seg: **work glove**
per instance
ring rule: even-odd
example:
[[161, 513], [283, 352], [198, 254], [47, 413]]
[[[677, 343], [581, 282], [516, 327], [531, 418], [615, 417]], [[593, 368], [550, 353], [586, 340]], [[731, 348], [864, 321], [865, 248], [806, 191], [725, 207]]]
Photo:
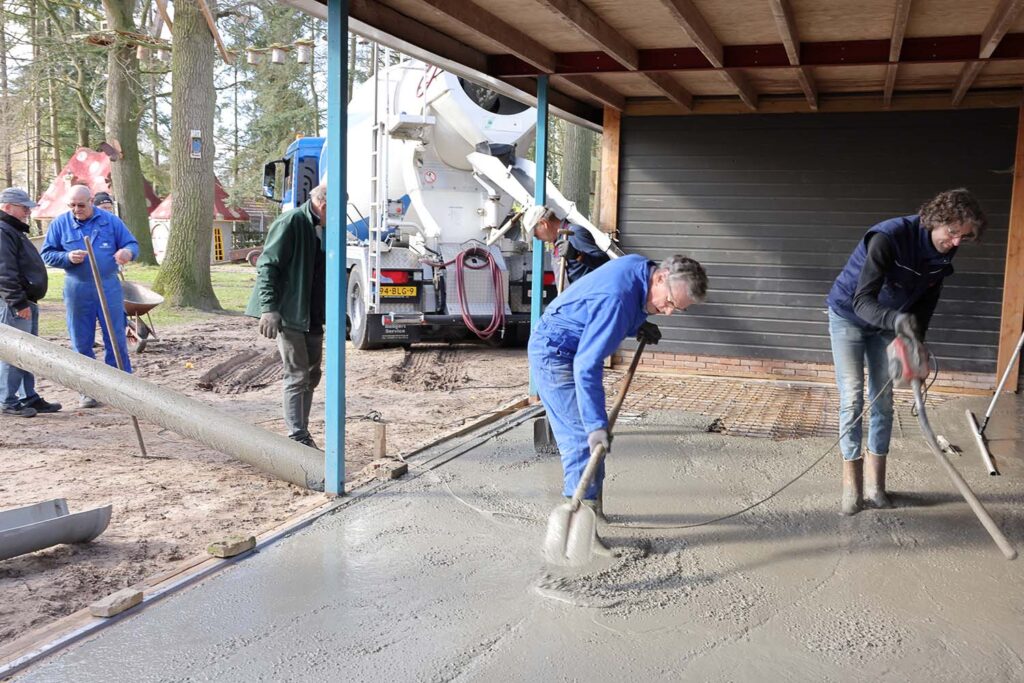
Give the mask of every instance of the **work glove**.
[[905, 337], [918, 343], [922, 342], [918, 323], [915, 316], [910, 313], [899, 313], [895, 318], [893, 327], [896, 335]]
[[609, 435], [607, 429], [598, 429], [588, 434], [588, 444], [592, 456], [598, 445], [602, 445], [604, 447], [606, 456], [610, 448]]
[[657, 325], [651, 322], [644, 322], [639, 328], [637, 336], [637, 341], [652, 345], [657, 345], [662, 336], [660, 330]]
[[269, 339], [275, 339], [282, 325], [282, 317], [280, 312], [272, 311], [261, 314], [259, 321], [259, 331], [261, 335]]

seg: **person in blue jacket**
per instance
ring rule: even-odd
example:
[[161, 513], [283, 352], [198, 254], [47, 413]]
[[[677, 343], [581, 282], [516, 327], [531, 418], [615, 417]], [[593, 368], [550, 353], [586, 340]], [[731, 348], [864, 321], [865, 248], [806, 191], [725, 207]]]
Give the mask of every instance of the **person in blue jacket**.
[[[640, 255], [633, 254], [617, 258], [576, 282], [550, 304], [530, 337], [528, 350], [531, 373], [561, 455], [563, 470], [563, 496], [572, 496], [592, 451], [600, 444], [609, 448], [608, 420], [602, 379], [604, 359], [612, 354], [626, 338], [634, 337], [655, 345], [662, 336], [656, 325], [647, 321], [647, 316], [654, 314], [670, 315], [704, 299], [707, 288], [707, 277], [702, 265], [690, 258], [677, 254], [658, 264]], [[600, 500], [604, 476], [603, 465], [585, 494], [584, 502], [603, 518]]]
[[[976, 198], [967, 189], [960, 188], [940, 193], [920, 207], [919, 214], [889, 219], [870, 228], [854, 250], [833, 285], [827, 299], [830, 337], [840, 401], [839, 429], [843, 471], [840, 513], [850, 515], [857, 513], [863, 505], [878, 508], [892, 507], [885, 490], [886, 459], [889, 449], [893, 416], [893, 398], [888, 374], [887, 347], [897, 334], [922, 342], [941, 294], [944, 279], [953, 274], [952, 261], [961, 243], [979, 240], [988, 222]], [[868, 370], [868, 388], [871, 399], [878, 397], [871, 406], [867, 452], [862, 455], [862, 421], [865, 363]]]
[[[549, 209], [539, 218], [534, 230], [534, 236], [542, 241], [557, 244], [560, 250], [565, 249], [567, 281], [571, 284], [609, 261], [611, 257], [598, 246], [589, 230], [582, 226], [558, 218], [553, 210]], [[562, 234], [567, 233], [564, 240], [559, 240]]]
[[[118, 273], [119, 267], [135, 259], [138, 254], [138, 243], [122, 221], [114, 214], [93, 206], [91, 192], [87, 186], [78, 185], [71, 188], [68, 201], [69, 211], [56, 217], [50, 224], [41, 253], [46, 265], [65, 269], [64, 299], [68, 330], [74, 350], [95, 359], [93, 347], [98, 320], [106, 348], [105, 363], [116, 368], [114, 347], [104, 321], [83, 237], [89, 236], [95, 254], [104, 292], [114, 321], [125, 320], [124, 300]], [[131, 373], [124, 325], [117, 325], [113, 332], [125, 371]], [[81, 409], [94, 407], [99, 404], [90, 397], [82, 395], [79, 402]]]

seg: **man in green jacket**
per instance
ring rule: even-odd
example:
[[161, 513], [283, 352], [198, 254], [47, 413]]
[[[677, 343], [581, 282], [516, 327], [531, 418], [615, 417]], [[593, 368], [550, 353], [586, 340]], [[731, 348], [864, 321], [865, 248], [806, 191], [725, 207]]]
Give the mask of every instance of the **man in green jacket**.
[[259, 331], [264, 337], [277, 340], [284, 367], [284, 416], [289, 438], [317, 449], [308, 429], [313, 393], [320, 380], [325, 316], [325, 261], [323, 227], [326, 210], [326, 187], [318, 186], [312, 190], [308, 202], [280, 215], [270, 227], [262, 253], [256, 264], [258, 271], [257, 280], [246, 310], [247, 315], [259, 318]]

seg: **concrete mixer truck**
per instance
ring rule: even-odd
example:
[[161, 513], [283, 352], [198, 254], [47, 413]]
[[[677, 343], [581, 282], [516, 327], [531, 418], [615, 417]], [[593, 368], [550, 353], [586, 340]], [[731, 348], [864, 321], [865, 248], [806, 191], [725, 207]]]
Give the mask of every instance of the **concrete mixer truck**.
[[[346, 212], [349, 334], [355, 348], [368, 349], [384, 345], [480, 338], [495, 344], [517, 344], [528, 338], [532, 274], [531, 241], [524, 215], [537, 216], [533, 198], [535, 164], [517, 155], [531, 146], [537, 111], [519, 102], [417, 60], [405, 60], [355, 87], [348, 111]], [[322, 138], [299, 138], [289, 146], [283, 158], [265, 164], [263, 194], [289, 208], [304, 202], [310, 190], [325, 179], [327, 141]], [[621, 253], [606, 234], [598, 230], [548, 181], [546, 207], [593, 232], [598, 245], [614, 257]], [[544, 303], [556, 295], [550, 252], [544, 254]]]

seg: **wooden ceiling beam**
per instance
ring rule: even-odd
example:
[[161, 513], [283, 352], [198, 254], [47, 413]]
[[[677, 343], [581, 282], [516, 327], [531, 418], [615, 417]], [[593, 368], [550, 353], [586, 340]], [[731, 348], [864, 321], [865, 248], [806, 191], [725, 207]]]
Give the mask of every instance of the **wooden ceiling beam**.
[[[982, 34], [979, 55], [979, 59], [988, 59], [996, 50], [1009, 29], [1013, 24], [1024, 7], [1024, 0], [1002, 0], [995, 10]], [[985, 62], [973, 62], [965, 65], [953, 90], [953, 105], [958, 106], [983, 68]]]
[[692, 110], [693, 104], [693, 95], [677, 82], [667, 73], [651, 72], [642, 74], [646, 79], [650, 83], [666, 96], [670, 100], [680, 106], [688, 112]]
[[890, 106], [899, 62], [909, 16], [911, 0], [898, 0], [894, 14], [893, 27], [891, 32], [889, 62], [886, 72], [886, 79], [883, 94], [883, 99], [886, 107]]
[[443, 33], [373, 0], [349, 0], [349, 13], [351, 17], [370, 26], [379, 28], [386, 27], [386, 32], [394, 37], [422, 48], [441, 57], [457, 62], [477, 71], [486, 72], [487, 57], [482, 53]]
[[577, 75], [575, 76], [558, 76], [552, 77], [552, 82], [564, 81], [584, 91], [603, 105], [610, 107], [618, 111], [622, 111], [626, 105], [625, 97], [620, 93], [594, 76], [588, 75]]
[[[663, 4], [672, 14], [702, 54], [716, 69], [724, 68], [724, 48], [700, 11], [691, 0], [662, 0]], [[735, 87], [741, 100], [752, 109], [756, 109], [757, 95], [750, 83], [741, 73], [734, 71], [722, 71], [723, 76]]]
[[543, 73], [551, 73], [555, 71], [556, 58], [554, 53], [526, 34], [513, 27], [489, 12], [474, 4], [465, 0], [417, 0], [424, 6], [439, 14], [458, 22], [467, 28], [496, 43]]
[[[800, 40], [793, 10], [788, 0], [769, 0], [771, 9], [781, 38], [791, 65], [800, 67]], [[797, 79], [811, 109], [817, 111], [817, 95], [813, 78], [808, 69], [798, 68], [796, 72]]]
[[615, 29], [602, 19], [588, 7], [578, 0], [538, 0], [538, 2], [558, 14], [603, 51], [629, 70], [636, 70], [639, 65], [639, 51]]

